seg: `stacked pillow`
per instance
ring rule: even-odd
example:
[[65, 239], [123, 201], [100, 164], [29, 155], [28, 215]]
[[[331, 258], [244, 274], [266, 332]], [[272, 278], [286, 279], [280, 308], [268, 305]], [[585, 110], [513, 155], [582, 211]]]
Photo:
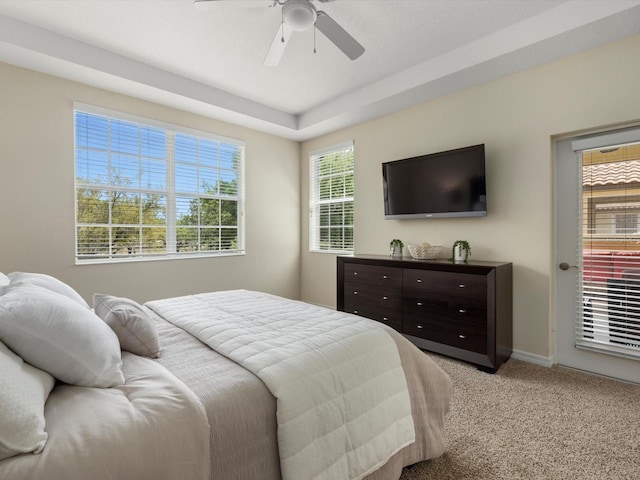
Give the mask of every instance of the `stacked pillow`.
[[120, 347], [117, 337], [113, 331], [90, 310], [84, 300], [75, 298], [75, 290], [69, 295], [62, 293], [64, 284], [56, 279], [38, 274], [32, 277], [27, 274], [10, 275], [11, 283], [3, 288], [3, 293], [0, 299], [0, 340], [31, 365], [48, 372], [58, 379], [73, 385], [105, 388], [124, 383]]
[[131, 300], [105, 295], [95, 295], [95, 314], [86, 301], [70, 286], [51, 276], [38, 273], [15, 272], [7, 275], [0, 273], [0, 393], [0, 460], [21, 453], [42, 451], [47, 439], [45, 428], [44, 405], [56, 379], [72, 385], [106, 388], [124, 383], [121, 355], [121, 348], [140, 355], [155, 357], [159, 355], [159, 342], [154, 323], [144, 308]]
[[37, 453], [41, 452], [48, 438], [45, 428], [44, 405], [54, 384], [54, 379], [51, 375], [24, 362], [21, 358], [0, 342], [0, 404], [2, 408], [0, 412], [0, 460], [22, 453], [30, 452]]
[[93, 300], [95, 313], [114, 331], [118, 338], [122, 349], [138, 355], [155, 358], [159, 356], [160, 351], [158, 334], [154, 323], [144, 307], [130, 299], [102, 294], [94, 294]]
[[70, 286], [59, 280], [54, 277], [44, 274], [38, 273], [14, 272], [7, 275], [7, 277], [10, 283], [16, 283], [22, 281], [27, 282], [32, 285], [38, 286], [43, 288], [60, 294], [78, 303], [88, 309], [90, 307], [85, 300]]

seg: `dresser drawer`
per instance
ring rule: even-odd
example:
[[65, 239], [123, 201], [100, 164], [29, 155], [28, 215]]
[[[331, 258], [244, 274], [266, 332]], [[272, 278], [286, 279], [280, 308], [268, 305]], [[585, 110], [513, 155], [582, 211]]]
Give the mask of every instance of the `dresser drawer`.
[[402, 295], [402, 290], [398, 288], [380, 287], [367, 284], [352, 282], [346, 282], [344, 288], [344, 293], [345, 305], [349, 302], [357, 302], [361, 305], [369, 305], [373, 307], [392, 308], [397, 308], [400, 312], [403, 304]]
[[374, 305], [363, 302], [358, 298], [351, 297], [350, 299], [345, 299], [345, 312], [354, 314], [375, 320], [385, 324], [402, 333], [402, 309], [400, 308], [373, 306]]
[[[357, 310], [357, 315], [377, 321], [386, 325], [401, 333], [402, 333], [402, 323], [401, 314], [394, 312], [385, 312], [381, 310], [374, 310], [370, 311], [366, 309], [362, 310]], [[347, 313], [353, 313], [352, 311]]]
[[487, 278], [483, 275], [465, 274], [448, 272], [432, 271], [412, 269], [404, 269], [403, 278], [403, 286], [405, 293], [413, 292], [426, 291], [433, 295], [444, 295], [474, 299], [486, 299], [487, 293]]
[[380, 286], [398, 288], [402, 288], [402, 268], [381, 266], [364, 265], [349, 263], [344, 266], [344, 282], [350, 282], [361, 283], [376, 286]]
[[465, 321], [461, 321], [457, 319], [445, 319], [428, 315], [420, 316], [404, 313], [403, 320], [403, 333], [432, 341], [483, 354], [487, 353], [487, 329], [483, 328]]
[[423, 295], [417, 295], [405, 296], [403, 299], [403, 313], [418, 319], [426, 316], [439, 318], [445, 320], [454, 320], [458, 322], [465, 323], [476, 328], [485, 328], [487, 321], [487, 314], [486, 303], [482, 299], [474, 300], [460, 297], [436, 296], [423, 292]]

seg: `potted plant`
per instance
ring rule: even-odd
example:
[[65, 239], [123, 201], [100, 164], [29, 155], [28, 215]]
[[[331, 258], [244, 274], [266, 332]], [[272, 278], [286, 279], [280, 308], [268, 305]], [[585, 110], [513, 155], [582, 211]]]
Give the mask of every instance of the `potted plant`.
[[471, 254], [471, 250], [469, 242], [465, 240], [458, 240], [454, 242], [452, 249], [452, 257], [454, 262], [466, 262], [468, 258]]
[[403, 242], [401, 240], [397, 239], [393, 239], [390, 243], [390, 252], [391, 256], [402, 256], [402, 250], [404, 246]]

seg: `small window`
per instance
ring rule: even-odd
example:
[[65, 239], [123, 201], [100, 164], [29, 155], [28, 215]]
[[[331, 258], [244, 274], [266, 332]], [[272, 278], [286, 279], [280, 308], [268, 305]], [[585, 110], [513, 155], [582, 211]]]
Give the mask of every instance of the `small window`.
[[349, 143], [311, 154], [310, 159], [310, 251], [321, 252], [352, 253], [354, 249], [354, 155], [353, 141]]
[[143, 119], [130, 117], [89, 107], [75, 112], [76, 262], [84, 263], [210, 255], [243, 254], [243, 179], [244, 145], [239, 142]]

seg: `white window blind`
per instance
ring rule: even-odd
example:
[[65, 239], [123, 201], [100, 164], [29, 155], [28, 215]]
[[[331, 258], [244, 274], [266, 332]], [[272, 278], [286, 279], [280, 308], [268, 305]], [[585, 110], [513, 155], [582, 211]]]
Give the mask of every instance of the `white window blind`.
[[353, 234], [354, 230], [354, 154], [353, 141], [325, 150], [310, 154], [310, 250], [320, 252], [352, 253], [354, 246]]
[[[579, 197], [579, 203], [582, 214], [582, 236], [579, 243], [581, 266], [577, 307], [579, 320], [576, 325], [576, 347], [640, 359], [640, 143], [612, 144], [619, 136], [607, 139], [598, 137], [574, 144], [581, 162], [582, 191]], [[623, 132], [626, 140], [634, 138], [629, 132]], [[636, 135], [640, 140], [640, 132]]]
[[76, 262], [82, 263], [206, 255], [243, 254], [243, 179], [244, 145], [239, 142], [199, 132], [97, 109], [75, 109], [76, 245]]

